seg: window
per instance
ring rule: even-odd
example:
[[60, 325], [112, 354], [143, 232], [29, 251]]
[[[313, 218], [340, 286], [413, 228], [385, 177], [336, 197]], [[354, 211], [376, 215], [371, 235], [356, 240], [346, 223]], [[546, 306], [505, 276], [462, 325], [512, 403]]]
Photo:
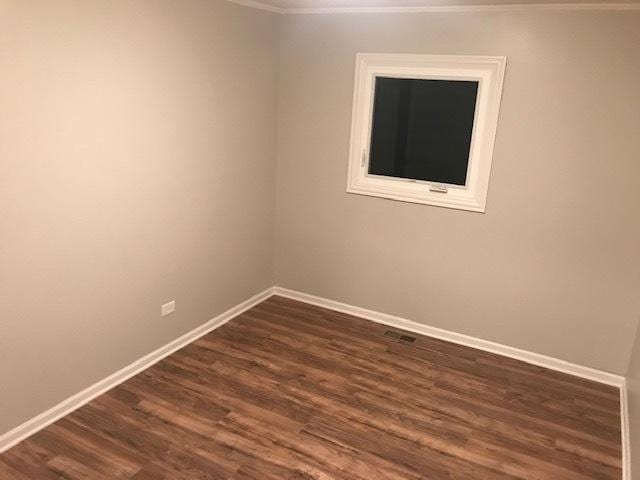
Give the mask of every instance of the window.
[[501, 57], [365, 54], [357, 54], [348, 185], [347, 192], [382, 197], [411, 202], [484, 212], [506, 59]]

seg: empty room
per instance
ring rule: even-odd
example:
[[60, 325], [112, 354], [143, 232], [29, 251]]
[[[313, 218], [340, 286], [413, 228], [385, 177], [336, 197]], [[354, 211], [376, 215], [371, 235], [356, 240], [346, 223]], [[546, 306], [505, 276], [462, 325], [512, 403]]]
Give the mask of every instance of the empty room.
[[640, 480], [640, 0], [0, 0], [0, 480]]

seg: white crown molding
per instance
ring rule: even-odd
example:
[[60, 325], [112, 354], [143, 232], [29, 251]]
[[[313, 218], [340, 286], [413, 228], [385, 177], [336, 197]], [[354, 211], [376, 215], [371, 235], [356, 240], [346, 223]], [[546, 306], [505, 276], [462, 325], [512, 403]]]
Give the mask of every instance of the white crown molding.
[[480, 12], [506, 12], [529, 11], [631, 11], [640, 11], [640, 4], [636, 3], [568, 3], [564, 4], [538, 4], [470, 5], [427, 6], [385, 7], [347, 7], [325, 8], [303, 8], [281, 9], [283, 14], [344, 14], [379, 13], [457, 13]]
[[394, 13], [453, 13], [486, 12], [550, 11], [640, 11], [640, 3], [625, 2], [617, 3], [568, 3], [506, 4], [458, 5], [407, 6], [363, 7], [323, 7], [301, 8], [282, 8], [252, 0], [227, 0], [229, 2], [274, 13], [288, 15], [331, 14]]
[[24, 423], [0, 436], [0, 454], [59, 419], [81, 407], [97, 397], [153, 365], [167, 356], [215, 329], [259, 303], [273, 295], [273, 288], [269, 288], [244, 301], [189, 332], [141, 358], [109, 376], [101, 380]]
[[231, 3], [256, 9], [270, 12], [280, 14], [284, 14], [285, 10], [281, 8], [271, 5], [252, 0], [226, 0]]

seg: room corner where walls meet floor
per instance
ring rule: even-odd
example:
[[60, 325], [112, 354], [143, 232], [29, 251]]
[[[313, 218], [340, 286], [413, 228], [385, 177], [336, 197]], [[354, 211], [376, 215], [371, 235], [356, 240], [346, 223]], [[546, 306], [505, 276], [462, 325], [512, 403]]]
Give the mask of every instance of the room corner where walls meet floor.
[[278, 296], [294, 300], [372, 321], [392, 328], [425, 336], [499, 355], [566, 374], [618, 388], [620, 392], [623, 480], [630, 480], [629, 437], [629, 425], [626, 384], [624, 377], [573, 364], [568, 362], [452, 332], [432, 327], [422, 323], [285, 288], [274, 286], [259, 293], [193, 330], [73, 396], [0, 437], [0, 453], [6, 451], [41, 430], [163, 359], [271, 297]]

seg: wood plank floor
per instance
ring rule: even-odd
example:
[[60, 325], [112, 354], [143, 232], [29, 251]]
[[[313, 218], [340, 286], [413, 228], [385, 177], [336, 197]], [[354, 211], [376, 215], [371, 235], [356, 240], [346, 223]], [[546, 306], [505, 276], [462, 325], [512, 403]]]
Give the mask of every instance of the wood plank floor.
[[413, 334], [414, 342], [384, 335], [388, 328], [364, 320], [279, 297], [271, 298], [40, 432], [0, 456], [0, 479], [85, 479], [177, 480], [186, 479], [296, 480], [451, 479], [554, 479], [621, 479], [621, 444], [618, 389], [613, 388], [484, 352]]

